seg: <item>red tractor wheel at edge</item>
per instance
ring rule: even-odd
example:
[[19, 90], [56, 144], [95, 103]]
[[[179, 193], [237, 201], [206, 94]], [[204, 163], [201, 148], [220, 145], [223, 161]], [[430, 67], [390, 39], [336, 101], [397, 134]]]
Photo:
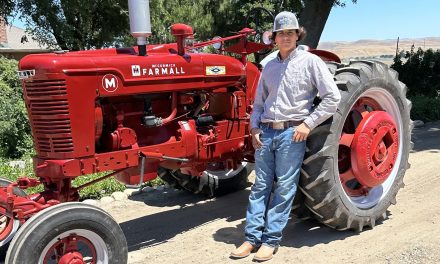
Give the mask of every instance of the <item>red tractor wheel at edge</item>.
[[383, 63], [372, 61], [352, 61], [348, 66], [338, 65], [334, 70], [336, 82], [342, 95], [341, 103], [336, 114], [313, 131], [308, 139], [306, 155], [303, 164], [300, 181], [300, 189], [294, 202], [294, 213], [301, 218], [313, 217], [322, 223], [338, 230], [354, 229], [360, 231], [366, 226], [374, 227], [377, 221], [387, 219], [387, 208], [396, 202], [396, 194], [403, 185], [403, 178], [406, 170], [409, 166], [408, 159], [411, 146], [411, 133], [412, 127], [410, 117], [411, 102], [406, 99], [406, 86], [398, 80], [397, 73]]

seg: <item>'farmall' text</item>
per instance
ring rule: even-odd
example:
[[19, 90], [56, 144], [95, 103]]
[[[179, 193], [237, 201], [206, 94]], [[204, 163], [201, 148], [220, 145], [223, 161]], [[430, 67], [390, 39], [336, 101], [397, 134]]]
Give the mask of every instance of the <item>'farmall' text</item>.
[[149, 67], [143, 68], [142, 68], [138, 65], [132, 65], [132, 75], [135, 76], [151, 76], [170, 75], [180, 75], [185, 74], [183, 67], [179, 67], [174, 64], [154, 64]]

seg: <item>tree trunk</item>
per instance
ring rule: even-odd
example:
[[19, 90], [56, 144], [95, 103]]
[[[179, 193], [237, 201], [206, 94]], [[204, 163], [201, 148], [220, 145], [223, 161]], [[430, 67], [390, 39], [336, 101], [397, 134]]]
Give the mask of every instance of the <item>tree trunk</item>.
[[38, 19], [38, 15], [39, 16], [43, 15], [39, 12], [46, 11], [45, 18], [48, 25], [47, 26], [52, 30], [49, 30], [53, 35], [56, 41], [56, 43], [60, 48], [62, 50], [71, 50], [66, 41], [65, 35], [62, 28], [63, 24], [57, 15], [57, 10], [55, 6], [51, 2], [43, 1], [36, 1], [36, 14], [31, 16], [33, 21], [37, 27], [41, 23]]
[[304, 8], [300, 14], [300, 18], [299, 22], [307, 31], [307, 37], [299, 44], [305, 44], [312, 48], [316, 48], [317, 47], [323, 30], [335, 0], [306, 0]]

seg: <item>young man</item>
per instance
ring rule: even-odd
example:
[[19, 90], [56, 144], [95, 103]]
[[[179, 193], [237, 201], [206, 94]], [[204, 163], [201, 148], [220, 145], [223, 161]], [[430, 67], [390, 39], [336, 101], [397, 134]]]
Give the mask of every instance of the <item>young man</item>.
[[[256, 178], [255, 183], [252, 187], [246, 216], [245, 235], [246, 241], [229, 255], [233, 258], [243, 258], [258, 249], [253, 260], [260, 261], [270, 260], [278, 248], [282, 237], [282, 232], [287, 223], [296, 191], [305, 150], [307, 137], [311, 130], [335, 113], [340, 100], [340, 94], [331, 74], [323, 61], [318, 57], [306, 51], [296, 49], [296, 43], [305, 37], [305, 31], [303, 27], [299, 27], [297, 19], [293, 13], [283, 11], [275, 17], [273, 28], [273, 38], [279, 49], [278, 57], [267, 63], [262, 72], [256, 94], [251, 117], [251, 126], [252, 142], [255, 149], [255, 168]], [[314, 109], [312, 108], [314, 99], [318, 93], [323, 101]], [[273, 183], [275, 185], [274, 192], [270, 198]]]

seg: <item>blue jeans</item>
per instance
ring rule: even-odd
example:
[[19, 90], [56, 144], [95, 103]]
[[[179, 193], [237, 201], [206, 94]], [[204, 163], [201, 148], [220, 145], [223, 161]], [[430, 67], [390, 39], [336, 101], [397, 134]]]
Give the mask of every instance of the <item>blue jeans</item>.
[[[282, 231], [287, 224], [300, 175], [300, 169], [303, 161], [305, 150], [305, 141], [295, 143], [292, 139], [296, 126], [281, 130], [275, 130], [261, 123], [262, 134], [260, 134], [260, 138], [263, 144], [261, 148], [255, 151], [255, 167], [256, 179], [254, 185], [252, 186], [246, 216], [245, 234], [246, 240], [256, 247], [262, 244], [272, 247], [278, 247], [282, 237]], [[272, 185], [275, 184], [274, 191], [271, 198]]]

